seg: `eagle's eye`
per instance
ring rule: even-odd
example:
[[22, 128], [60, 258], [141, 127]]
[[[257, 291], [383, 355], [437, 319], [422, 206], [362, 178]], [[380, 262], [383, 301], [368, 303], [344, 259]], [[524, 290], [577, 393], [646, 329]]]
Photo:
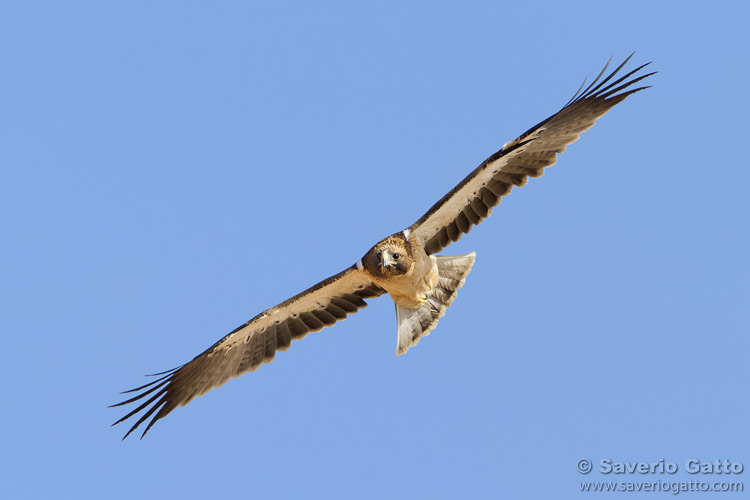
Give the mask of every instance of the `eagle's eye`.
[[394, 259], [397, 260], [400, 258], [400, 254], [398, 253], [394, 253], [393, 256]]

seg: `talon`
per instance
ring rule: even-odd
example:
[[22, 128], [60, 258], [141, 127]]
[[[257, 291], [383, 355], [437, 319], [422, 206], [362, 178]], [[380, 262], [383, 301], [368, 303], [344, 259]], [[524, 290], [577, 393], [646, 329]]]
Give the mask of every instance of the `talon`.
[[427, 296], [425, 295], [421, 297], [420, 296], [419, 301], [421, 303], [426, 303], [427, 301]]

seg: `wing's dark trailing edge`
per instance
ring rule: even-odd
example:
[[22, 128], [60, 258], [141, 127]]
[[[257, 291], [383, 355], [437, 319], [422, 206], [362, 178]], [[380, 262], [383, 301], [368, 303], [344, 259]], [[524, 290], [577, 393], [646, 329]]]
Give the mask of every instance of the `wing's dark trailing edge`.
[[362, 271], [354, 266], [323, 281], [279, 305], [265, 311], [228, 334], [208, 349], [186, 364], [171, 370], [153, 375], [160, 378], [122, 394], [138, 393], [133, 397], [112, 406], [120, 406], [138, 402], [139, 406], [112, 425], [118, 424], [142, 411], [146, 410], [123, 438], [123, 440], [154, 413], [141, 437], [145, 435], [154, 423], [179, 406], [184, 406], [196, 397], [224, 384], [231, 378], [238, 377], [249, 371], [254, 371], [263, 364], [273, 360], [277, 350], [284, 351], [290, 347], [292, 340], [304, 338], [309, 332], [316, 332], [341, 320], [367, 306], [365, 299], [381, 296], [386, 291], [371, 282]]
[[555, 164], [557, 155], [565, 151], [566, 146], [578, 140], [580, 134], [592, 127], [596, 120], [630, 95], [648, 87], [632, 87], [637, 83], [655, 73], [636, 74], [650, 63], [645, 64], [612, 81], [631, 58], [633, 54], [603, 79], [610, 62], [584, 91], [583, 84], [567, 104], [559, 111], [530, 129], [488, 158], [431, 208], [428, 212], [409, 228], [411, 241], [424, 246], [428, 254], [435, 254], [456, 241], [491, 214], [492, 208], [500, 203], [501, 199], [510, 193], [514, 186], [524, 186], [530, 177], [540, 177], [546, 168]]

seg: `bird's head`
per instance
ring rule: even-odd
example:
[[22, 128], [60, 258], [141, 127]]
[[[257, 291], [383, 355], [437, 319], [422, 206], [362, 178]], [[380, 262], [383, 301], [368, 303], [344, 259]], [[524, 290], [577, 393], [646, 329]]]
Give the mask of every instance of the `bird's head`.
[[407, 272], [406, 255], [401, 253], [403, 250], [389, 245], [388, 247], [384, 248], [376, 254], [376, 259], [378, 266], [383, 273], [403, 274]]
[[409, 245], [405, 238], [394, 235], [385, 239], [377, 244], [363, 257], [362, 261], [366, 270], [376, 277], [381, 278], [387, 278], [408, 273], [413, 265], [413, 261], [409, 249]]

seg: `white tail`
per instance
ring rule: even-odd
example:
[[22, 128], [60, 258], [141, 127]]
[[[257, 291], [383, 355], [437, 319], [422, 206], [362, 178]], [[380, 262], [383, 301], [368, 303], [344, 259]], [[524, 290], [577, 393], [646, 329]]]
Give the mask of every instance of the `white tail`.
[[398, 329], [398, 336], [397, 355], [401, 355], [417, 344], [422, 336], [428, 335], [435, 327], [440, 319], [456, 297], [458, 290], [464, 285], [466, 277], [470, 271], [475, 261], [475, 252], [460, 256], [435, 256], [438, 269], [438, 284], [427, 295], [427, 300], [421, 307], [413, 309], [396, 306]]

